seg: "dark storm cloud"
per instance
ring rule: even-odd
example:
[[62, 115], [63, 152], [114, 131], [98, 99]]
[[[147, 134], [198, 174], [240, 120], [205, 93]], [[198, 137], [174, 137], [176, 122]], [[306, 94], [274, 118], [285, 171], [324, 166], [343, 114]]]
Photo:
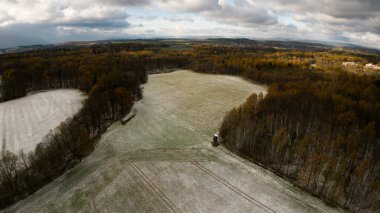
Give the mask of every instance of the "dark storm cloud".
[[211, 17], [216, 19], [217, 21], [224, 22], [235, 25], [239, 25], [243, 26], [250, 27], [257, 25], [272, 25], [276, 24], [278, 20], [276, 16], [272, 15], [266, 10], [262, 7], [246, 3], [244, 4], [234, 4], [236, 5], [226, 4], [220, 6], [222, 7], [218, 10], [212, 11], [206, 14]]
[[0, 28], [0, 48], [14, 47], [15, 46], [33, 44], [44, 44], [50, 42], [54, 42], [53, 39], [49, 39], [54, 37], [54, 34], [52, 32], [52, 26], [43, 24], [35, 25], [37, 24], [19, 24]]
[[47, 24], [16, 24], [0, 28], [0, 48], [6, 48], [25, 45], [38, 44], [60, 43], [62, 42], [74, 40], [94, 40], [103, 39], [104, 36], [95, 33], [91, 31], [77, 31], [72, 29], [66, 30], [60, 29], [60, 27], [55, 25]]
[[70, 22], [62, 25], [66, 26], [82, 28], [86, 28], [105, 29], [126, 28], [130, 26], [130, 25], [131, 24], [124, 20], [81, 20], [83, 21], [74, 22]]

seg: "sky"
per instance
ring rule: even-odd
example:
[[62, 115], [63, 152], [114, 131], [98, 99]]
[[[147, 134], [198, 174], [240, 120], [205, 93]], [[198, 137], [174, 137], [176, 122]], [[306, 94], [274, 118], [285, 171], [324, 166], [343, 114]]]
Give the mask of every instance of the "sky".
[[206, 37], [240, 37], [256, 39], [284, 39], [329, 41], [356, 44], [380, 49], [380, 0], [0, 0], [0, 48], [5, 48], [23, 45], [58, 43], [70, 41], [81, 41], [111, 39], [146, 38], [169, 38]]

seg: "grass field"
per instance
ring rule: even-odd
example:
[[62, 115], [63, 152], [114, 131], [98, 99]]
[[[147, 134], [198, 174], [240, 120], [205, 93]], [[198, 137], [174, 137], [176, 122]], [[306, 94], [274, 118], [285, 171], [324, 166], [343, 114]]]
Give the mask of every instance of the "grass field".
[[133, 106], [138, 114], [124, 126], [118, 122], [112, 125], [102, 137], [93, 153], [74, 168], [36, 193], [5, 211], [12, 212], [170, 212], [333, 212], [341, 210], [328, 207], [321, 201], [294, 187], [288, 182], [266, 170], [238, 157], [221, 147], [213, 148], [210, 144], [212, 134], [216, 132], [226, 112], [244, 101], [247, 96], [254, 92], [265, 92], [266, 88], [249, 82], [237, 77], [201, 74], [188, 71], [178, 71], [172, 73], [151, 75], [144, 89], [144, 98]]
[[45, 92], [34, 93], [22, 98], [6, 102], [0, 104], [0, 137], [2, 144], [1, 143], [0, 151], [5, 149], [15, 153], [22, 149], [26, 152], [33, 151], [38, 143], [42, 142], [43, 137], [47, 135], [51, 129], [53, 129], [58, 126], [61, 122], [74, 115], [82, 106], [82, 101], [85, 97], [79, 90], [62, 89]]

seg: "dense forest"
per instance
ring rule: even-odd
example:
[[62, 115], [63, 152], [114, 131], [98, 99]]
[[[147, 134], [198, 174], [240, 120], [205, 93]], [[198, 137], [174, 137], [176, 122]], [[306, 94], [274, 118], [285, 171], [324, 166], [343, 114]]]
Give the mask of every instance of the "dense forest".
[[225, 117], [220, 130], [220, 135], [225, 146], [239, 154], [272, 170], [282, 176], [291, 179], [299, 186], [331, 203], [339, 205], [352, 211], [380, 211], [380, 139], [379, 131], [380, 127], [380, 87], [378, 77], [374, 76], [351, 74], [338, 65], [345, 61], [365, 62], [365, 59], [353, 56], [329, 54], [296, 52], [264, 54], [260, 56], [256, 53], [245, 53], [228, 49], [210, 52], [206, 50], [201, 51], [198, 56], [201, 60], [196, 63], [194, 69], [204, 72], [232, 74], [270, 85], [268, 93], [264, 98], [262, 94], [252, 94], [243, 105], [230, 111]]
[[130, 110], [134, 102], [142, 97], [141, 85], [147, 81], [147, 74], [168, 71], [178, 68], [187, 68], [198, 72], [236, 75], [261, 83], [269, 85], [268, 93], [265, 97], [261, 94], [252, 94], [243, 105], [230, 111], [224, 119], [220, 132], [223, 144], [235, 152], [291, 180], [297, 185], [330, 203], [355, 211], [380, 211], [380, 133], [376, 130], [380, 129], [380, 81], [377, 75], [351, 72], [341, 64], [348, 61], [363, 64], [368, 62], [379, 63], [380, 57], [368, 54], [342, 51], [338, 53], [327, 48], [306, 50], [269, 48], [214, 45], [196, 43], [189, 49], [169, 49], [166, 43], [144, 43], [110, 44], [68, 49], [44, 50], [0, 55], [0, 73], [2, 77], [1, 93], [3, 101], [9, 100], [24, 96], [31, 91], [59, 88], [78, 88], [89, 96], [78, 114], [61, 125], [40, 144], [33, 153], [27, 154], [23, 153], [15, 154], [4, 151], [0, 164], [0, 207], [3, 208], [37, 190], [76, 164], [85, 156], [91, 152], [97, 139], [111, 123], [126, 115]]

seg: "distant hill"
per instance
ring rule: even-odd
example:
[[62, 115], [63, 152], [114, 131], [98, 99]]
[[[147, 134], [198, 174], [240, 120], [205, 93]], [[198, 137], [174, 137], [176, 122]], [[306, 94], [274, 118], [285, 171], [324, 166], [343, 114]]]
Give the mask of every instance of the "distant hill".
[[21, 46], [12, 48], [0, 49], [0, 54], [22, 52], [39, 50], [68, 49], [79, 47], [86, 47], [96, 45], [101, 45], [115, 43], [120, 43], [124, 42], [128, 43], [132, 42], [135, 43], [160, 42], [175, 46], [179, 43], [196, 44], [223, 45], [244, 47], [257, 48], [289, 49], [315, 51], [349, 51], [357, 53], [359, 52], [363, 53], [380, 55], [380, 50], [352, 44], [333, 42], [316, 41], [308, 40], [299, 41], [293, 40], [256, 40], [245, 38], [153, 38], [151, 39], [117, 39], [109, 40], [87, 41], [72, 41], [61, 43], [44, 45], [40, 44], [27, 46]]

